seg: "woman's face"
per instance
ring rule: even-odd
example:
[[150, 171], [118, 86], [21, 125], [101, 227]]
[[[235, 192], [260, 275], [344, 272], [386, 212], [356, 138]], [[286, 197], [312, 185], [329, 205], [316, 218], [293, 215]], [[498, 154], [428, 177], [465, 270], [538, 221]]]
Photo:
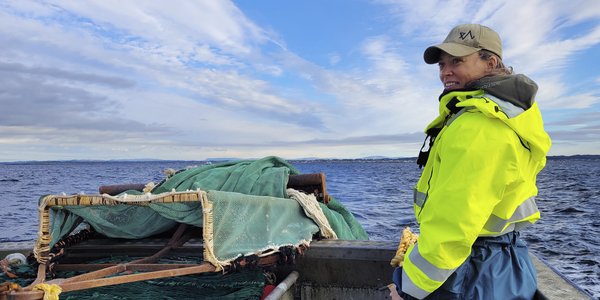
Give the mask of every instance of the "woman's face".
[[441, 52], [439, 64], [440, 79], [444, 86], [444, 91], [460, 89], [465, 87], [467, 83], [482, 78], [489, 72], [490, 68], [489, 61], [482, 60], [477, 52], [467, 56], [461, 57], [452, 56], [444, 52]]

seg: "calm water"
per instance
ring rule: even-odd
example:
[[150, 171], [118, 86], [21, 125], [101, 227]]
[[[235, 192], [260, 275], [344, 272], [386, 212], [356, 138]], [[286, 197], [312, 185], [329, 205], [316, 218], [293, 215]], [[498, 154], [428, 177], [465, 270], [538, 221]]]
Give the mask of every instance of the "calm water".
[[[600, 187], [600, 158], [551, 158], [538, 180], [539, 192], [538, 205], [542, 213], [542, 219], [522, 234], [533, 252], [596, 298], [600, 298]], [[31, 241], [35, 239], [37, 227], [37, 201], [40, 195], [64, 193], [97, 193], [98, 186], [109, 184], [159, 182], [163, 177], [162, 170], [166, 168], [180, 169], [192, 165], [202, 164], [204, 162], [153, 161], [149, 162], [45, 162], [0, 164], [0, 242]], [[327, 187], [329, 192], [349, 208], [368, 232], [371, 240], [398, 240], [400, 230], [407, 225], [417, 229], [412, 212], [412, 188], [421, 173], [412, 160], [344, 160], [290, 161], [303, 173], [325, 172], [327, 179]]]

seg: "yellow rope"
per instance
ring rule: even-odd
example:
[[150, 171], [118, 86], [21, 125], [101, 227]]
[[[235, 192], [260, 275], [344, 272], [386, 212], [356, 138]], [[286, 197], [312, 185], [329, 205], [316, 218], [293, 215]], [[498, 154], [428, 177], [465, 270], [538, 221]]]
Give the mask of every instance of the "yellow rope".
[[33, 289], [45, 291], [44, 292], [44, 296], [43, 300], [59, 300], [59, 295], [62, 291], [61, 287], [59, 285], [53, 284], [46, 284], [42, 283], [40, 284], [36, 284]]
[[411, 231], [410, 227], [404, 227], [399, 244], [398, 248], [395, 255], [392, 259], [390, 263], [392, 267], [402, 266], [406, 252], [407, 252], [408, 248], [416, 243], [418, 239], [418, 235]]

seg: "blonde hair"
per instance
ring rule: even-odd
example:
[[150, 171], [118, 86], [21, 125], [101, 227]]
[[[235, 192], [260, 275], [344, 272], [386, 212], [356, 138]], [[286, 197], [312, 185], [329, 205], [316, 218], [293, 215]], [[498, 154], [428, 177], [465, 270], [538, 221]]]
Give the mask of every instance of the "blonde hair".
[[496, 57], [497, 61], [496, 67], [491, 71], [489, 75], [509, 75], [513, 74], [513, 68], [509, 66], [505, 66], [501, 58], [496, 54], [488, 50], [483, 49], [479, 51], [479, 56], [481, 60], [487, 61], [491, 59], [492, 57]]

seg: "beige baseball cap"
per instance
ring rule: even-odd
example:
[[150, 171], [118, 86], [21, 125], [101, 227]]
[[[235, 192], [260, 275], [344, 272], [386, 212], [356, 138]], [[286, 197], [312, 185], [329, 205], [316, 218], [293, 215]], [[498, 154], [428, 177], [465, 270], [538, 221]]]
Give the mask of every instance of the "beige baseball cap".
[[452, 29], [444, 41], [440, 44], [428, 47], [424, 53], [424, 59], [426, 63], [431, 64], [438, 63], [441, 52], [441, 50], [453, 56], [460, 57], [469, 55], [483, 49], [490, 51], [502, 58], [502, 45], [500, 37], [495, 31], [488, 27], [477, 24], [464, 24], [456, 26]]

